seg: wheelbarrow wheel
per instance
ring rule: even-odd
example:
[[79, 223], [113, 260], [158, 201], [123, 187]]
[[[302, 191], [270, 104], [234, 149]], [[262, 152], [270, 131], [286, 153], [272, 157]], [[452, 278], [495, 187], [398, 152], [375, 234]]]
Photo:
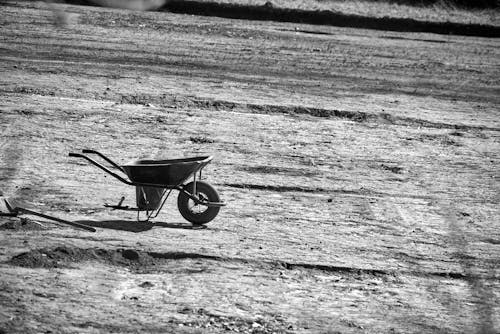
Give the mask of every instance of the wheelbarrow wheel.
[[[182, 190], [179, 194], [177, 203], [179, 211], [184, 218], [193, 224], [198, 225], [202, 225], [208, 223], [216, 217], [221, 207], [215, 207], [197, 204], [185, 193]], [[201, 181], [196, 181], [196, 195], [200, 198], [209, 202], [220, 202], [219, 196], [216, 190], [209, 184]], [[189, 193], [193, 194], [194, 183], [190, 182], [183, 187]]]

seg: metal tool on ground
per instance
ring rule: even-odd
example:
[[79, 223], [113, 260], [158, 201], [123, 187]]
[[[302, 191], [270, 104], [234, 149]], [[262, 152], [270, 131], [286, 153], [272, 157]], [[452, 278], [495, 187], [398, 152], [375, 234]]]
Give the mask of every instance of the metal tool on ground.
[[92, 232], [96, 232], [96, 228], [79, 223], [69, 221], [37, 212], [21, 207], [19, 205], [16, 201], [11, 198], [0, 196], [0, 216], [16, 217], [23, 214], [33, 215], [60, 223], [83, 229]]
[[[218, 215], [220, 208], [226, 204], [221, 201], [217, 192], [210, 184], [200, 181], [203, 169], [214, 157], [206, 156], [165, 160], [136, 160], [124, 165], [119, 165], [104, 155], [94, 150], [83, 149], [81, 153], [69, 153], [70, 157], [82, 158], [124, 183], [136, 187], [136, 207], [123, 206], [123, 196], [117, 205], [104, 204], [107, 207], [118, 210], [137, 211], [137, 220], [140, 221], [140, 212], [145, 212], [146, 218], [142, 221], [147, 221], [158, 216], [172, 190], [178, 190], [177, 206], [179, 211], [184, 218], [195, 225], [203, 225], [213, 220]], [[93, 154], [98, 156], [119, 172], [118, 174], [84, 154]], [[192, 177], [193, 181], [186, 183]]]

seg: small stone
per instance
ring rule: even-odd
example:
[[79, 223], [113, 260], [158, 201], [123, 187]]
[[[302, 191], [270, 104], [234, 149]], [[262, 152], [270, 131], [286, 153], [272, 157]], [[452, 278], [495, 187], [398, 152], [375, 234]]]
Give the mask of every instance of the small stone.
[[144, 288], [149, 288], [154, 286], [154, 284], [148, 281], [146, 281], [142, 283], [138, 286]]
[[267, 1], [263, 6], [266, 8], [270, 9], [274, 7], [273, 3], [271, 1]]
[[138, 260], [139, 258], [139, 254], [137, 251], [129, 249], [122, 251], [122, 257], [129, 260]]

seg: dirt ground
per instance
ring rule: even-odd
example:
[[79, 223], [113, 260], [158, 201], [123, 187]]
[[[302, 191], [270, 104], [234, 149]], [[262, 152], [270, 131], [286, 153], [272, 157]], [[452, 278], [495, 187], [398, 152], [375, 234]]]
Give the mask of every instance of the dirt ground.
[[[0, 333], [498, 333], [500, 329], [500, 233], [497, 226], [500, 219], [500, 40], [447, 35], [415, 34], [239, 20], [73, 6], [65, 6], [70, 15], [66, 26], [55, 26], [53, 14], [41, 2], [1, 2], [0, 8], [0, 188], [4, 195], [22, 199], [28, 208], [97, 227], [96, 234], [35, 218], [0, 218]], [[178, 213], [174, 194], [155, 224], [136, 222], [134, 213], [112, 211], [102, 206], [127, 196], [125, 204], [134, 205], [134, 190], [83, 161], [67, 156], [84, 148], [96, 148], [121, 163], [140, 157], [167, 158], [214, 154], [214, 161], [204, 170], [205, 180], [214, 186], [228, 204], [206, 228], [190, 228]]]

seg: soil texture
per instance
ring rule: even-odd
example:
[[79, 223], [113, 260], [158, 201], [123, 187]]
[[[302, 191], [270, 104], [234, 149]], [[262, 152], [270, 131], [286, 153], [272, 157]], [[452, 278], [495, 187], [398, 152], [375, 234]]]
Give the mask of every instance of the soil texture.
[[[55, 21], [51, 9], [41, 2], [3, 1], [0, 5], [0, 186], [3, 195], [23, 200], [28, 209], [97, 227], [96, 234], [33, 217], [0, 218], [0, 332], [11, 333], [496, 333], [500, 332], [500, 233], [497, 226], [500, 219], [500, 47], [498, 39], [417, 33], [390, 32], [292, 23], [237, 20], [159, 12], [141, 12], [72, 5], [63, 6], [68, 16], [62, 25]], [[120, 163], [140, 158], [163, 159], [209, 155], [215, 158], [203, 171], [203, 180], [211, 184], [227, 204], [206, 228], [190, 226], [177, 211], [175, 190], [161, 214], [152, 222], [137, 222], [134, 212], [113, 211], [103, 206], [126, 198], [122, 205], [135, 206], [135, 190], [81, 159], [67, 156], [86, 148], [98, 150]]]

